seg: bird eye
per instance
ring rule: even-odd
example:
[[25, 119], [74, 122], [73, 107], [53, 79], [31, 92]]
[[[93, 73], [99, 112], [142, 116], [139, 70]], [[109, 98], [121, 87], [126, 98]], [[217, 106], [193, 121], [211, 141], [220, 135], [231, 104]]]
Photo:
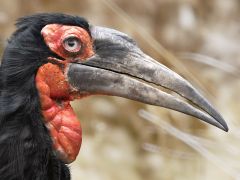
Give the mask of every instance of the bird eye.
[[81, 47], [81, 43], [79, 39], [78, 38], [74, 36], [72, 36], [65, 38], [63, 41], [63, 46], [67, 51], [75, 53], [80, 51]]

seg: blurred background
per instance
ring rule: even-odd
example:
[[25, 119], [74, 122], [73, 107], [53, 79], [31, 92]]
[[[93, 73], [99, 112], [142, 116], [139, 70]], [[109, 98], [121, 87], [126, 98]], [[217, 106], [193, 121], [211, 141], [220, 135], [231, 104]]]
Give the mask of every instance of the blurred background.
[[230, 131], [226, 133], [214, 127], [205, 124], [191, 117], [176, 112], [139, 103], [121, 98], [100, 96], [90, 97], [72, 103], [81, 121], [83, 130], [83, 142], [81, 150], [76, 161], [70, 164], [73, 180], [83, 179], [94, 180], [209, 180], [217, 179], [222, 180], [240, 179], [240, 48], [240, 0], [130, 0], [35, 0], [31, 1], [25, 0], [0, 0], [0, 54], [2, 54], [7, 39], [15, 29], [14, 24], [17, 18], [26, 15], [42, 12], [59, 12], [82, 16], [89, 20], [91, 24], [114, 28], [126, 33], [135, 39], [143, 50], [150, 55], [186, 78], [210, 100], [223, 116], [230, 127]]

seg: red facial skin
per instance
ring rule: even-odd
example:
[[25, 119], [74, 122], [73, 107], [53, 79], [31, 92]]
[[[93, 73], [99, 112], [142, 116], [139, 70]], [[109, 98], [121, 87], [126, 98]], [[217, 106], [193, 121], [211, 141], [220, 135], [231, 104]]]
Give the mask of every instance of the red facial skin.
[[[67, 81], [65, 74], [69, 62], [74, 61], [74, 59], [85, 60], [93, 55], [92, 42], [90, 37], [86, 30], [82, 28], [74, 26], [68, 26], [55, 24], [51, 24], [44, 27], [41, 32], [44, 38], [45, 42], [51, 50], [66, 60], [59, 60], [49, 57], [49, 60], [53, 61], [57, 64], [47, 63], [40, 67], [36, 76], [36, 86], [38, 90], [41, 104], [42, 114], [45, 120], [45, 124], [49, 131], [53, 141], [53, 146], [59, 158], [61, 158], [64, 162], [69, 163], [74, 161], [79, 152], [82, 140], [82, 131], [80, 123], [71, 106], [70, 101], [81, 97], [77, 92], [73, 90]], [[67, 36], [74, 34], [81, 42], [81, 49], [79, 52], [72, 55], [64, 49], [63, 40]]]
[[[80, 27], [75, 26], [71, 26], [55, 24], [49, 24], [44, 27], [41, 32], [43, 36], [46, 43], [51, 50], [66, 60], [74, 60], [72, 59], [84, 60], [90, 57], [94, 54], [93, 51], [93, 46], [91, 38], [88, 33], [87, 31]], [[78, 37], [81, 42], [81, 49], [80, 53], [76, 54], [72, 54], [67, 52], [63, 46], [63, 41], [65, 37], [72, 36]]]

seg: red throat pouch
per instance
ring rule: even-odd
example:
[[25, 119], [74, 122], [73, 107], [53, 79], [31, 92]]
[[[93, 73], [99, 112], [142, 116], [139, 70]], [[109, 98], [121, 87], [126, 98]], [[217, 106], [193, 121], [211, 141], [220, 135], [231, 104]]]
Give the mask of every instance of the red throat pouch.
[[42, 114], [45, 120], [45, 124], [49, 131], [53, 142], [53, 147], [58, 157], [60, 157], [64, 162], [69, 163], [73, 162], [78, 154], [81, 146], [82, 138], [82, 131], [80, 123], [70, 104], [70, 100], [72, 100], [70, 93], [70, 88], [62, 70], [58, 65], [47, 63], [39, 68], [36, 77], [36, 84], [39, 94], [41, 104]]

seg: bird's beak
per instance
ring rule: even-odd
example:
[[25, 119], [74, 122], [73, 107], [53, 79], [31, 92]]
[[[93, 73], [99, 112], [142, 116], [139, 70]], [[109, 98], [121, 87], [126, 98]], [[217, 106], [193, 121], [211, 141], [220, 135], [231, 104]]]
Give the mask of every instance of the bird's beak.
[[[83, 94], [102, 94], [122, 97], [142, 102], [148, 104], [159, 106], [171, 109], [196, 117], [225, 131], [228, 131], [228, 126], [221, 116], [213, 107], [190, 83], [174, 72], [142, 52], [131, 38], [124, 34], [115, 30], [101, 27], [91, 26], [90, 30], [94, 45], [95, 55], [83, 62], [79, 61], [79, 62], [70, 64], [67, 72], [68, 80], [71, 86]], [[191, 103], [190, 104], [180, 99], [157, 88], [157, 86], [161, 86], [178, 94]]]

